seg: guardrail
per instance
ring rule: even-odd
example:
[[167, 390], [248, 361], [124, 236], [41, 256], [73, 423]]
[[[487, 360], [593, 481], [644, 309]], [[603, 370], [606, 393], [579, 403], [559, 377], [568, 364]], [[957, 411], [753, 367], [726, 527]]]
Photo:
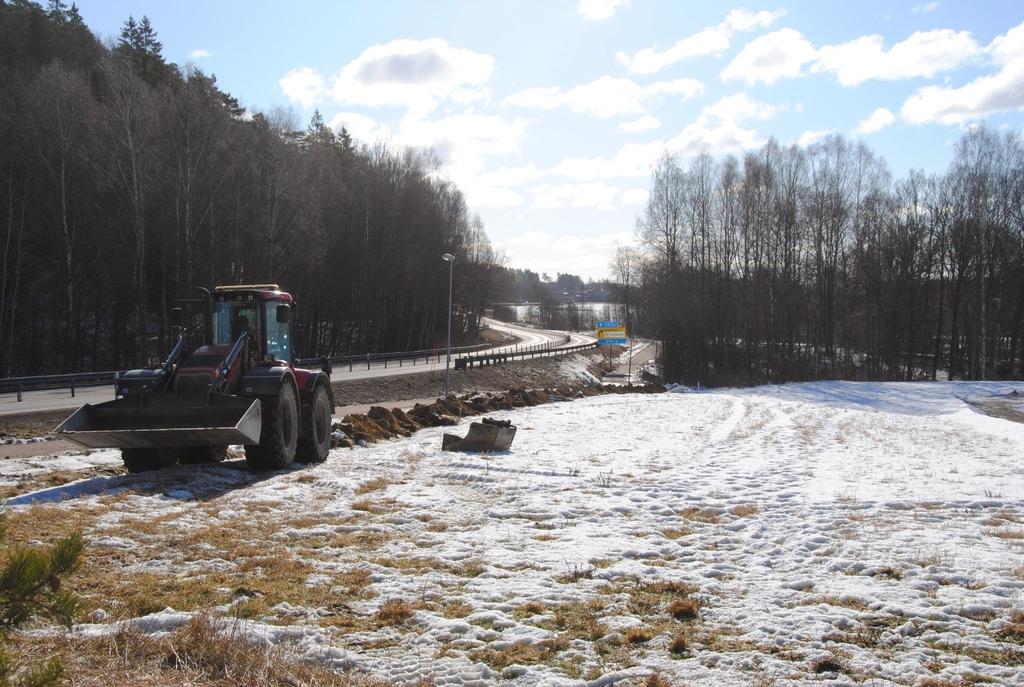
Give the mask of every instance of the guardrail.
[[[513, 359], [567, 353], [594, 347], [595, 343], [564, 347], [572, 338], [566, 335], [560, 343], [552, 342], [525, 347], [514, 345], [496, 349], [488, 343], [452, 348], [455, 369], [464, 369], [507, 361]], [[16, 393], [18, 402], [23, 401], [23, 392], [50, 389], [69, 389], [73, 398], [78, 388], [116, 384], [120, 371], [102, 371], [82, 373], [0, 378], [0, 393]], [[383, 363], [385, 369], [397, 363], [399, 367], [409, 365], [440, 363], [445, 359], [446, 350], [426, 349], [418, 351], [327, 357], [332, 365], [348, 365], [350, 372], [357, 365], [366, 364], [368, 370], [375, 363]], [[296, 364], [315, 368], [321, 364], [321, 358], [304, 358], [296, 360]], [[489, 350], [488, 354], [476, 355], [470, 354], [485, 349]]]
[[[371, 369], [371, 364], [383, 362], [385, 369], [391, 364], [397, 363], [400, 368], [407, 360], [412, 366], [419, 363], [426, 364], [443, 360], [446, 354], [446, 349], [424, 349], [416, 351], [340, 356], [327, 356], [327, 360], [333, 365], [348, 365], [350, 373], [356, 364], [365, 365], [367, 370]], [[492, 348], [491, 343], [451, 348], [453, 355]], [[322, 362], [322, 357], [315, 358], [301, 358], [294, 361], [298, 365], [304, 367], [318, 367]]]
[[95, 386], [102, 386], [116, 383], [117, 378], [120, 373], [116, 371], [96, 372], [4, 378], [0, 378], [0, 393], [17, 393], [17, 400], [21, 403], [23, 392], [33, 390], [58, 389], [70, 389], [72, 398], [76, 395], [76, 388]]
[[463, 369], [472, 368], [474, 364], [481, 366], [491, 365], [499, 363], [507, 362], [516, 358], [533, 358], [538, 356], [557, 355], [595, 348], [598, 345], [594, 342], [572, 346], [564, 346], [571, 338], [566, 336], [564, 341], [559, 344], [550, 343], [533, 346], [518, 350], [509, 350], [493, 352], [481, 355], [471, 355], [461, 357], [455, 360], [455, 369]]

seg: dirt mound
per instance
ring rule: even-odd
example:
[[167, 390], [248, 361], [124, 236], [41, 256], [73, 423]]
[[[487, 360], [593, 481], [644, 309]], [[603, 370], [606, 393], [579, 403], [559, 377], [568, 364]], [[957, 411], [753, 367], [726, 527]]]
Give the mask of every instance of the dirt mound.
[[513, 389], [498, 393], [483, 392], [440, 398], [429, 404], [418, 404], [407, 412], [397, 408], [389, 409], [379, 406], [372, 406], [366, 414], [346, 415], [341, 422], [334, 424], [333, 447], [346, 447], [400, 437], [406, 437], [422, 428], [455, 425], [460, 417], [469, 417], [497, 411], [533, 406], [553, 402], [613, 393], [657, 393], [664, 390], [659, 386], [616, 386], [588, 385], [577, 387], [559, 387], [555, 389]]

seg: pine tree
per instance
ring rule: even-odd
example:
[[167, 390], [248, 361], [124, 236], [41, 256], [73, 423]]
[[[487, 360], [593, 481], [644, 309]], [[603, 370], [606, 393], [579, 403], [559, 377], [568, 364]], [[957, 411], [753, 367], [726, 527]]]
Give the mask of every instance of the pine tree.
[[64, 0], [49, 0], [47, 14], [48, 18], [55, 23], [62, 24], [70, 19], [68, 8]]
[[39, 665], [21, 665], [7, 649], [11, 633], [36, 618], [44, 618], [59, 622], [69, 627], [78, 608], [76, 596], [61, 588], [61, 578], [76, 567], [84, 546], [80, 533], [74, 533], [60, 540], [48, 549], [5, 546], [7, 519], [4, 513], [0, 518], [0, 545], [5, 545], [3, 564], [0, 568], [0, 687], [11, 685], [41, 687], [56, 684], [63, 674], [63, 667], [59, 659], [53, 658]]
[[130, 15], [122, 27], [115, 53], [128, 60], [134, 72], [152, 86], [158, 84], [168, 74], [167, 66], [162, 56], [162, 44], [157, 38], [157, 34], [146, 15], [138, 22]]
[[339, 135], [339, 141], [344, 152], [349, 153], [353, 152], [353, 140], [351, 134], [347, 130], [347, 128], [343, 126]]

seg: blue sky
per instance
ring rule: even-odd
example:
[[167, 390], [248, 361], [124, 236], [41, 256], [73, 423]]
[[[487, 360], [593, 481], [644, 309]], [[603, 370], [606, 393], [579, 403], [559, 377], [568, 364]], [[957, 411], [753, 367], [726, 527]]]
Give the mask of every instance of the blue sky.
[[220, 85], [252, 110], [291, 108], [304, 124], [318, 107], [330, 124], [347, 126], [359, 139], [434, 148], [443, 163], [441, 172], [457, 182], [511, 266], [603, 278], [614, 246], [632, 243], [635, 218], [645, 202], [651, 167], [666, 149], [684, 158], [705, 149], [715, 155], [740, 154], [773, 136], [783, 142], [811, 142], [831, 131], [862, 140], [887, 159], [897, 177], [912, 169], [943, 170], [963, 129], [980, 120], [1019, 132], [1024, 122], [1024, 1], [722, 3], [643, 0], [521, 0], [515, 3], [435, 1], [319, 2], [238, 2], [79, 0], [86, 24], [103, 37], [115, 37], [127, 15], [148, 15], [164, 45], [165, 59], [216, 74]]

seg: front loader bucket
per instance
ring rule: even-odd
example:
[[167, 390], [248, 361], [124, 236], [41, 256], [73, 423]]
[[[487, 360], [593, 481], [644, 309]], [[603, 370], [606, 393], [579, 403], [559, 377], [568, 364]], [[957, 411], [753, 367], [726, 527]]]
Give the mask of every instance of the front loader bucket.
[[509, 450], [517, 428], [506, 421], [500, 422], [485, 418], [483, 422], [473, 422], [466, 437], [462, 438], [449, 434], [444, 434], [442, 438], [442, 450], [453, 451], [489, 452]]
[[141, 406], [138, 399], [125, 398], [94, 405], [86, 404], [66, 419], [53, 433], [87, 448], [159, 448], [240, 444], [253, 445], [259, 443], [261, 431], [261, 401], [248, 398], [210, 394], [208, 402], [185, 403], [172, 396], [147, 398]]

